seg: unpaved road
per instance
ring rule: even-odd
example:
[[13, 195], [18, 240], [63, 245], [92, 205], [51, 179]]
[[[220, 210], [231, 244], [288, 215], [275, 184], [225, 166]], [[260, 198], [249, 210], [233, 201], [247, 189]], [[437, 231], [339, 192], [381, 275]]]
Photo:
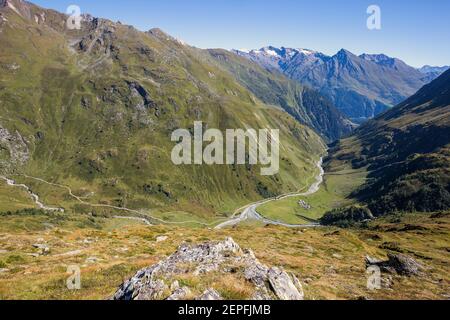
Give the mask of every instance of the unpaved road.
[[322, 166], [323, 164], [323, 157], [317, 162], [317, 167], [319, 168], [320, 172], [315, 181], [306, 192], [302, 193], [292, 193], [281, 196], [274, 198], [268, 199], [251, 204], [246, 207], [244, 207], [242, 212], [239, 217], [235, 218], [233, 217], [229, 220], [216, 226], [215, 229], [220, 229], [237, 225], [245, 221], [249, 220], [253, 220], [260, 221], [266, 224], [278, 225], [291, 228], [308, 227], [316, 227], [320, 225], [316, 223], [306, 224], [299, 225], [283, 223], [278, 221], [271, 220], [263, 217], [257, 212], [257, 208], [262, 205], [274, 201], [276, 201], [292, 197], [309, 196], [319, 191], [320, 186], [323, 182], [324, 170]]

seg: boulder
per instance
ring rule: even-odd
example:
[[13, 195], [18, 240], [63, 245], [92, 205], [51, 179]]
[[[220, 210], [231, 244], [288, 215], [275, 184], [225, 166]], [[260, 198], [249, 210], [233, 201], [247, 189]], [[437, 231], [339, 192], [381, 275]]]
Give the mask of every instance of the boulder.
[[[276, 267], [274, 267], [269, 270], [268, 275], [268, 279], [271, 286], [277, 297], [281, 300], [303, 300], [304, 298], [303, 290], [301, 286], [302, 285], [298, 286], [299, 282], [297, 278], [291, 276], [283, 270]], [[301, 291], [300, 293], [299, 288]]]
[[374, 266], [378, 266], [381, 271], [391, 273], [396, 273], [400, 275], [413, 276], [420, 275], [423, 266], [411, 257], [404, 254], [396, 254], [388, 253], [388, 260], [386, 261], [381, 260], [369, 257], [368, 255], [366, 258], [366, 267]]
[[41, 255], [46, 255], [50, 254], [50, 247], [47, 245], [45, 244], [37, 243], [32, 245], [34, 246], [33, 247], [37, 249], [38, 249], [38, 254]]
[[402, 254], [389, 254], [388, 256], [389, 260], [388, 262], [389, 266], [395, 269], [398, 274], [410, 276], [413, 275], [418, 275], [420, 274], [420, 270], [423, 269], [422, 265], [412, 258], [406, 255]]

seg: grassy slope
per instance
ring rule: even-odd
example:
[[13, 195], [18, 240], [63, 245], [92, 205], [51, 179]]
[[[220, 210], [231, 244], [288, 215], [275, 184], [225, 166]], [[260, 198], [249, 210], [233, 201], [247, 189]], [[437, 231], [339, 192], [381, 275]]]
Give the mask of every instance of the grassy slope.
[[[176, 41], [158, 30], [143, 34], [130, 27], [101, 20], [92, 22], [79, 34], [67, 34], [58, 29], [63, 18], [54, 12], [46, 11], [49, 25], [35, 23], [19, 16], [7, 9], [8, 24], [2, 26], [0, 63], [3, 67], [16, 63], [21, 68], [4, 72], [0, 75], [0, 125], [12, 132], [19, 131], [29, 146], [32, 159], [21, 171], [33, 176], [70, 186], [76, 195], [87, 196], [88, 202], [130, 207], [135, 209], [150, 208], [156, 212], [169, 211], [194, 213], [199, 219], [210, 219], [213, 212], [228, 214], [241, 205], [264, 196], [293, 191], [304, 186], [303, 177], [312, 174], [312, 162], [325, 150], [322, 141], [313, 131], [299, 124], [290, 116], [257, 100], [227, 73], [200, 59], [197, 51]], [[170, 140], [170, 134], [175, 128], [191, 128], [195, 120], [201, 120], [214, 128], [279, 128], [281, 132], [281, 169], [279, 175], [272, 177], [259, 177], [259, 167], [191, 166], [178, 167], [171, 164], [170, 152], [174, 144]], [[83, 213], [109, 214], [111, 210], [82, 206], [72, 199], [64, 189], [16, 176], [16, 180], [29, 183], [44, 201], [62, 205], [71, 211]], [[140, 84], [152, 102], [142, 109], [142, 98], [132, 92], [129, 82]], [[84, 39], [76, 54], [68, 45], [69, 39]]]
[[[12, 131], [16, 129], [29, 140], [33, 158], [26, 169], [29, 173], [72, 186], [73, 191], [91, 202], [122, 203], [135, 208], [152, 207], [152, 214], [176, 220], [187, 214], [189, 218], [211, 220], [211, 212], [217, 210], [225, 213], [250, 199], [262, 197], [255, 190], [254, 176], [241, 168], [236, 170], [186, 168], [179, 172], [167, 164], [168, 143], [165, 128], [174, 123], [181, 126], [190, 125], [197, 114], [214, 125], [254, 124], [256, 117], [260, 125], [282, 126], [288, 140], [284, 144], [287, 155], [279, 181], [262, 181], [276, 193], [297, 190], [310, 184], [315, 160], [323, 149], [317, 136], [294, 122], [289, 116], [252, 100], [250, 94], [225, 73], [197, 60], [198, 53], [164, 36], [138, 34], [125, 26], [117, 26], [120, 36], [130, 41], [120, 43], [121, 53], [96, 69], [80, 71], [79, 67], [102, 55], [99, 47], [90, 56], [80, 53], [73, 55], [66, 48], [66, 38], [42, 26], [34, 25], [26, 31], [20, 18], [11, 16], [9, 21], [17, 24], [13, 37], [8, 37], [8, 27], [2, 26], [1, 40], [0, 61], [2, 66], [16, 62], [22, 69], [0, 73], [0, 124]], [[70, 215], [0, 216], [0, 299], [103, 299], [112, 294], [120, 283], [139, 269], [154, 263], [173, 252], [182, 241], [199, 242], [231, 236], [243, 247], [252, 248], [261, 261], [270, 265], [279, 265], [297, 274], [304, 285], [307, 299], [353, 299], [363, 296], [376, 299], [448, 299], [449, 270], [448, 245], [450, 223], [448, 215], [440, 217], [414, 215], [379, 219], [364, 230], [340, 230], [328, 228], [301, 231], [274, 227], [245, 226], [230, 230], [214, 230], [168, 226], [147, 227], [131, 221], [90, 217], [76, 213], [95, 211], [90, 207], [79, 206], [63, 189], [20, 177], [51, 204], [61, 204], [71, 209]], [[395, 276], [393, 290], [369, 291], [366, 287], [364, 256], [368, 254], [383, 258], [388, 252], [387, 248], [403, 251], [417, 259], [429, 269], [423, 277], [404, 278]], [[129, 110], [137, 103], [126, 99], [132, 94], [125, 85], [123, 72], [127, 66], [126, 80], [134, 79], [143, 85], [158, 104], [159, 114], [138, 114]], [[237, 282], [210, 276], [186, 280], [196, 293], [212, 285], [228, 298], [246, 298], [246, 288]], [[342, 195], [336, 197], [338, 202], [350, 192], [342, 187], [341, 180], [353, 183], [354, 179], [340, 173], [348, 173], [350, 162], [342, 161], [348, 152], [343, 152], [340, 161], [330, 161], [325, 191]], [[0, 183], [0, 206], [13, 209], [32, 205], [26, 194]], [[65, 286], [67, 265], [80, 265], [82, 270], [82, 291], [68, 291]], [[142, 181], [162, 184], [164, 191], [171, 191], [179, 201], [175, 203], [158, 190], [156, 194], [143, 194]], [[37, 252], [31, 245], [42, 240], [51, 246], [51, 255], [34, 258], [30, 255]], [[347, 149], [362, 150], [357, 141], [351, 141]], [[177, 189], [177, 185], [186, 185], [192, 190], [185, 194]], [[160, 235], [170, 236], [166, 242], [156, 243], [155, 238]], [[112, 97], [105, 94], [115, 85], [120, 89]], [[82, 96], [91, 102], [88, 107], [81, 107]], [[197, 108], [189, 108], [188, 98], [194, 99]], [[173, 98], [178, 106], [177, 112], [167, 98]], [[150, 119], [156, 124], [150, 126], [139, 121]], [[86, 260], [92, 256], [100, 259], [92, 264]], [[44, 139], [37, 140], [36, 132], [43, 132]], [[102, 73], [103, 68], [112, 74], [106, 78]], [[319, 192], [316, 197], [330, 197]], [[41, 54], [46, 47], [51, 53]]]
[[[449, 270], [448, 241], [450, 226], [449, 216], [434, 217], [417, 215], [410, 215], [378, 220], [370, 224], [367, 229], [343, 230], [332, 228], [311, 229], [302, 231], [275, 227], [260, 227], [248, 226], [227, 230], [214, 230], [161, 226], [149, 227], [126, 221], [80, 216], [15, 216], [3, 217], [0, 226], [0, 266], [7, 269], [0, 273], [0, 299], [104, 299], [113, 294], [120, 284], [142, 267], [148, 266], [173, 253], [182, 241], [198, 243], [210, 240], [222, 240], [230, 235], [244, 248], [251, 248], [263, 263], [275, 266], [281, 266], [297, 275], [303, 284], [307, 299], [356, 299], [362, 296], [373, 299], [448, 299]], [[393, 276], [393, 288], [371, 291], [366, 288], [367, 278], [364, 261], [365, 254], [384, 259], [390, 250], [405, 253], [415, 258], [427, 268], [425, 274], [419, 277], [407, 277]], [[239, 299], [248, 297], [249, 293], [244, 279], [234, 280], [227, 277], [218, 277], [214, 274], [207, 274], [199, 278], [182, 279], [182, 283], [188, 285], [196, 294], [211, 285], [227, 298]], [[65, 282], [69, 275], [66, 271], [68, 265], [80, 265], [82, 290], [76, 291], [67, 291]], [[35, 258], [29, 255], [37, 251], [31, 245], [43, 240], [52, 248], [49, 255]], [[156, 236], [167, 235], [169, 240], [156, 243]]]
[[5, 183], [4, 180], [0, 180], [0, 212], [15, 211], [27, 208], [31, 208], [34, 206], [34, 202], [25, 190], [16, 188], [12, 188]]

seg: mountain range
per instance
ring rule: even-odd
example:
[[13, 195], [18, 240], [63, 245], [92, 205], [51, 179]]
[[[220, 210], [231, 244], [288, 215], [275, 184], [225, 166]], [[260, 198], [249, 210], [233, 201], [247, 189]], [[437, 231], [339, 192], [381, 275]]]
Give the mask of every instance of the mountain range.
[[257, 50], [232, 50], [237, 54], [247, 58], [259, 64], [268, 70], [276, 70], [282, 72], [290, 78], [317, 90], [326, 96], [349, 118], [354, 122], [361, 123], [379, 114], [404, 100], [445, 71], [449, 67], [431, 67], [427, 66], [417, 69], [408, 65], [399, 59], [389, 57], [383, 54], [363, 54], [358, 56], [344, 49], [332, 56], [328, 56], [322, 53], [306, 49], [278, 48], [270, 46]]

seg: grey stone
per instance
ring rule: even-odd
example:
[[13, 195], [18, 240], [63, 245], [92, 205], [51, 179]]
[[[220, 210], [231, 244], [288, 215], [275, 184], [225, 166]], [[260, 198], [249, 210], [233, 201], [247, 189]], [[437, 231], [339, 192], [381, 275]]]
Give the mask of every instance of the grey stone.
[[148, 282], [146, 286], [142, 287], [135, 299], [136, 300], [160, 300], [164, 298], [164, 294], [168, 291], [168, 287], [167, 286], [164, 282], [163, 280], [158, 280], [154, 281], [152, 280]]
[[277, 297], [281, 300], [303, 300], [304, 298], [302, 287], [301, 290], [302, 292], [300, 293], [298, 288], [294, 283], [292, 278], [283, 270], [276, 267], [274, 267], [269, 270], [268, 274], [268, 278], [271, 286]]
[[183, 287], [175, 290], [173, 292], [167, 299], [168, 300], [186, 300], [186, 299], [191, 293], [191, 292], [188, 287]]
[[375, 259], [368, 256], [366, 258], [366, 266], [378, 266], [383, 272], [394, 273], [401, 275], [409, 276], [413, 276], [420, 275], [423, 266], [411, 257], [403, 254], [396, 254], [388, 253], [388, 260], [386, 261]]
[[37, 249], [38, 249], [38, 254], [41, 255], [48, 255], [50, 252], [50, 247], [48, 245], [39, 243], [35, 243], [37, 244], [33, 244], [33, 247]]
[[223, 300], [219, 293], [215, 290], [211, 288], [209, 289], [207, 289], [203, 294], [196, 298], [196, 300], [212, 301]]

